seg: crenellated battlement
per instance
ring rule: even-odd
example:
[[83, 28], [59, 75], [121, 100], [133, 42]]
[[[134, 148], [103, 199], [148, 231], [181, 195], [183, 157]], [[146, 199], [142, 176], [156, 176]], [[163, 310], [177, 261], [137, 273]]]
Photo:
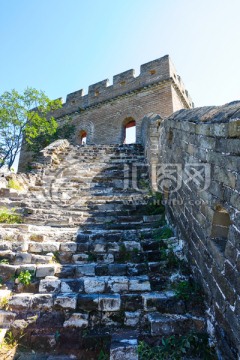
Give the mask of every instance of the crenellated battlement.
[[192, 101], [180, 78], [177, 74], [175, 69], [168, 55], [160, 58], [142, 65], [141, 64], [139, 76], [135, 77], [135, 71], [131, 69], [119, 74], [113, 76], [113, 81], [112, 85], [109, 85], [109, 80], [107, 79], [96, 83], [89, 86], [88, 90], [88, 94], [85, 95], [82, 89], [67, 95], [66, 101], [61, 112], [66, 113], [70, 108], [74, 110], [80, 109], [82, 110], [102, 102], [136, 91], [140, 91], [142, 89], [168, 81], [172, 82], [174, 87], [178, 92], [178, 93], [186, 107], [190, 108], [194, 107]]

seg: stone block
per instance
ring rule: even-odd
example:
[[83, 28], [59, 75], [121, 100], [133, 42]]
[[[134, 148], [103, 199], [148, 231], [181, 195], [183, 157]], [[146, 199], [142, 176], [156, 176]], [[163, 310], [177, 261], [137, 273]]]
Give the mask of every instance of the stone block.
[[60, 291], [61, 281], [57, 277], [53, 276], [49, 276], [45, 279], [41, 280], [39, 286], [39, 292], [42, 293], [56, 293]]
[[114, 262], [114, 255], [112, 254], [107, 253], [105, 254], [98, 254], [97, 257], [98, 262], [100, 262], [104, 263], [109, 264]]
[[0, 244], [0, 251], [11, 250], [12, 250], [12, 243], [8, 241], [9, 242], [5, 241], [1, 241]]
[[82, 264], [84, 265], [80, 265], [76, 266], [76, 275], [77, 277], [84, 276], [94, 276], [95, 274], [95, 264]]
[[51, 294], [34, 294], [32, 300], [32, 308], [37, 310], [44, 311], [52, 309], [53, 305], [53, 295]]
[[63, 325], [65, 327], [83, 328], [87, 328], [88, 326], [88, 313], [73, 313], [68, 320], [65, 321]]
[[125, 312], [124, 325], [127, 326], [132, 327], [136, 327], [138, 324], [140, 320], [141, 312], [139, 311], [136, 311], [132, 312]]
[[93, 252], [98, 253], [102, 253], [106, 252], [106, 244], [102, 243], [96, 243], [92, 245], [93, 249]]
[[77, 250], [77, 243], [75, 242], [64, 242], [66, 243], [61, 243], [60, 247], [60, 251], [65, 252], [76, 252]]
[[119, 244], [116, 242], [110, 242], [109, 244], [108, 242], [107, 248], [108, 252], [118, 252], [119, 250]]
[[148, 276], [142, 276], [138, 277], [134, 277], [129, 280], [129, 291], [150, 291], [151, 289], [149, 281]]
[[17, 294], [13, 295], [11, 299], [10, 298], [8, 303], [10, 307], [15, 309], [16, 310], [25, 310], [29, 309], [32, 303], [33, 295], [34, 294], [24, 293], [20, 293], [22, 294]]
[[135, 339], [122, 339], [119, 341], [113, 342], [110, 349], [110, 360], [138, 360], [138, 347], [137, 340]]
[[71, 310], [75, 310], [77, 306], [77, 294], [67, 293], [63, 294], [57, 295], [56, 296], [54, 300], [54, 306], [58, 308]]
[[5, 282], [11, 280], [15, 275], [17, 267], [17, 266], [10, 265], [6, 264], [0, 264], [0, 275], [4, 283]]
[[116, 293], [127, 291], [129, 286], [129, 282], [127, 277], [121, 276], [116, 276], [109, 278], [109, 280], [107, 282], [107, 286], [110, 291]]
[[32, 255], [28, 253], [23, 252], [19, 252], [18, 254], [17, 252], [14, 262], [16, 264], [31, 264], [32, 259]]
[[45, 255], [38, 255], [32, 254], [32, 261], [30, 261], [34, 264], [44, 264], [52, 262], [53, 256], [53, 254], [51, 253], [48, 255], [49, 254]]
[[126, 251], [134, 251], [138, 250], [139, 251], [141, 250], [141, 246], [139, 242], [133, 241], [124, 241], [123, 243], [126, 249]]
[[224, 153], [226, 154], [230, 153], [235, 155], [239, 155], [240, 153], [240, 139], [235, 139], [231, 138], [233, 139], [219, 139], [216, 144], [216, 150], [220, 152], [220, 153]]
[[88, 311], [93, 311], [98, 310], [99, 299], [99, 295], [93, 294], [79, 294], [78, 297], [77, 304], [77, 308], [81, 310]]
[[96, 276], [104, 276], [109, 274], [109, 265], [107, 264], [97, 264], [95, 268], [95, 272]]
[[121, 299], [119, 294], [115, 294], [117, 295], [99, 295], [98, 310], [103, 311], [111, 312], [120, 310], [121, 303]]
[[43, 242], [42, 245], [42, 251], [48, 253], [46, 252], [51, 252], [53, 253], [59, 251], [60, 247], [60, 243], [54, 242]]
[[83, 264], [88, 262], [89, 256], [88, 254], [82, 253], [80, 254], [74, 254], [72, 257], [73, 260], [75, 264]]
[[223, 184], [232, 188], [233, 189], [235, 189], [236, 185], [237, 177], [235, 173], [228, 171], [225, 169], [221, 167], [215, 166], [214, 169], [213, 178]]
[[122, 276], [126, 275], [127, 273], [127, 265], [125, 264], [111, 264], [108, 266], [109, 274], [109, 275]]
[[94, 278], [84, 278], [84, 288], [85, 292], [89, 294], [98, 293], [103, 293], [105, 290], [106, 283], [105, 280], [100, 277], [96, 277]]
[[57, 276], [59, 278], [74, 278], [75, 274], [75, 265], [67, 265], [55, 264], [55, 276]]
[[61, 292], [66, 293], [82, 293], [84, 290], [84, 281], [81, 279], [63, 279], [65, 280], [61, 280]]
[[211, 137], [207, 137], [205, 136], [200, 138], [200, 144], [199, 144], [201, 148], [204, 148], [210, 150], [214, 150], [215, 148], [216, 143], [216, 139], [215, 139]]
[[36, 277], [39, 278], [45, 277], [48, 276], [54, 276], [55, 272], [55, 266], [53, 265], [37, 265], [36, 273]]
[[232, 138], [239, 138], [240, 136], [240, 119], [234, 119], [229, 122], [229, 132], [228, 136]]
[[29, 243], [29, 252], [37, 253], [41, 253], [43, 250], [42, 243], [36, 243], [38, 242], [34, 243], [36, 242], [32, 243]]
[[240, 211], [240, 192], [235, 191], [235, 192], [232, 193], [230, 200], [231, 205], [235, 208]]
[[228, 123], [214, 123], [216, 124], [211, 124], [211, 134], [212, 136], [221, 137], [225, 138], [228, 137], [229, 127]]

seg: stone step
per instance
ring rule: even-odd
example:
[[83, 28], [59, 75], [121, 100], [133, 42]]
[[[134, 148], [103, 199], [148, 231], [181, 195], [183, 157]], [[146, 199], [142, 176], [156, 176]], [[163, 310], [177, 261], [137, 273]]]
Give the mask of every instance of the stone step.
[[139, 229], [139, 230], [143, 229], [147, 229], [151, 228], [152, 229], [158, 229], [161, 223], [163, 225], [164, 218], [162, 216], [162, 223], [158, 222], [160, 221], [152, 222], [137, 221], [135, 222], [122, 222], [118, 223], [114, 222], [104, 224], [85, 223], [82, 225], [80, 225], [79, 230], [95, 230], [93, 229], [100, 230], [106, 230], [104, 231], [111, 230], [118, 230], [116, 231], [123, 230], [135, 230]]
[[99, 222], [94, 221], [94, 218], [87, 219], [88, 221], [80, 216], [74, 216], [74, 214], [70, 216], [65, 216], [61, 214], [55, 215], [45, 214], [41, 214], [41, 218], [38, 214], [34, 215], [24, 216], [24, 223], [29, 224], [34, 224], [44, 226], [65, 226], [74, 227], [78, 225], [80, 226], [80, 230], [91, 230], [95, 229], [102, 230], [128, 230], [150, 228], [148, 227], [157, 228], [164, 223], [164, 216], [162, 216], [162, 221], [146, 222], [148, 221], [141, 220], [137, 217], [131, 221], [129, 221], [130, 218], [117, 222], [113, 220], [109, 220], [105, 221]]
[[148, 276], [144, 275], [139, 276], [107, 276], [85, 277], [77, 279], [60, 279], [56, 277], [52, 276], [48, 276], [44, 279], [40, 281], [39, 289], [39, 293], [55, 293], [64, 292], [62, 293], [76, 292], [88, 294], [97, 293], [113, 293], [136, 292], [142, 292], [151, 290]]
[[126, 333], [114, 334], [113, 333], [110, 349], [110, 360], [138, 360], [138, 343], [137, 334], [124, 332]]
[[[163, 275], [165, 272], [165, 261], [151, 262], [146, 261], [137, 263], [133, 263], [129, 261], [129, 257], [122, 259], [126, 262], [111, 263], [97, 262], [93, 262], [92, 256], [89, 256], [88, 262], [79, 264], [70, 264], [69, 262], [66, 264], [55, 263], [43, 264], [21, 264], [17, 265], [5, 264], [0, 264], [0, 269], [1, 277], [4, 282], [7, 282], [16, 277], [22, 272], [29, 271], [32, 275], [33, 279], [39, 279], [44, 278], [47, 276], [55, 276], [59, 278], [77, 278], [85, 276], [92, 276], [90, 277], [99, 276], [138, 276], [150, 274], [151, 272], [155, 273], [155, 270], [158, 269], [158, 274], [162, 268]], [[57, 255], [61, 258], [61, 253]], [[1, 298], [1, 290], [0, 292], [0, 300]], [[100, 260], [101, 256], [99, 256]]]
[[[67, 206], [67, 210], [71, 213], [79, 213], [83, 212], [84, 216], [92, 216], [96, 214], [104, 214], [113, 213], [117, 214], [122, 215], [128, 214], [135, 211], [140, 213], [143, 212], [142, 205], [136, 205], [130, 202], [129, 204], [125, 204], [116, 200], [111, 202], [102, 202], [100, 198], [99, 201], [93, 202], [93, 200], [87, 201], [81, 198], [75, 203], [71, 204]], [[59, 211], [59, 206], [53, 201], [51, 205], [47, 202], [40, 202], [36, 199], [28, 203], [22, 204], [24, 205], [14, 206], [20, 208], [24, 208], [27, 213], [28, 209], [30, 213], [35, 211], [39, 209], [43, 211], [47, 209], [53, 211]]]
[[163, 219], [163, 215], [158, 215], [150, 216], [142, 214], [131, 214], [131, 212], [125, 212], [117, 213], [113, 210], [106, 212], [102, 211], [96, 211], [93, 213], [82, 211], [70, 211], [67, 209], [63, 211], [58, 211], [54, 216], [52, 209], [48, 209], [36, 208], [38, 209], [30, 208], [25, 209], [25, 213], [30, 214], [25, 216], [26, 219], [41, 215], [42, 218], [55, 218], [60, 216], [64, 218], [63, 219], [67, 217], [72, 219], [81, 223], [90, 223], [98, 224], [115, 222], [119, 223], [123, 222], [124, 223], [130, 223], [132, 222], [137, 223], [144, 222], [149, 222], [153, 223], [161, 221]]
[[187, 333], [191, 331], [194, 332], [198, 332], [202, 333], [206, 331], [206, 320], [202, 317], [198, 317], [187, 314], [186, 315], [162, 314], [157, 312], [153, 312], [148, 315], [148, 321], [150, 325], [151, 331], [152, 336], [165, 336], [169, 335], [178, 334], [182, 335]]
[[78, 243], [79, 242], [94, 241], [100, 239], [104, 239], [109, 242], [114, 241], [138, 241], [144, 239], [151, 239], [153, 236], [154, 232], [152, 228], [148, 227], [149, 228], [139, 229], [132, 229], [128, 230], [124, 229], [119, 230], [113, 229], [103, 230], [105, 229], [97, 230], [98, 229], [84, 230], [78, 229], [76, 238]]
[[5, 328], [9, 328], [11, 324], [14, 320], [16, 316], [16, 314], [14, 312], [5, 310], [0, 310], [0, 330]]
[[[33, 254], [26, 252], [16, 252], [16, 253], [10, 250], [0, 251], [0, 260], [6, 260], [14, 265], [27, 264], [48, 264], [53, 262], [54, 258], [54, 254], [50, 253], [45, 255]], [[1, 267], [5, 264], [0, 264]]]
[[[50, 310], [54, 311], [56, 310], [83, 311], [87, 312], [94, 311], [112, 312], [121, 311], [125, 311], [126, 323], [131, 327], [135, 320], [130, 318], [136, 315], [136, 319], [146, 314], [148, 321], [154, 324], [164, 322], [164, 318], [160, 316], [167, 316], [167, 322], [176, 320], [189, 319], [191, 313], [194, 309], [186, 314], [187, 301], [179, 301], [174, 291], [167, 290], [162, 292], [126, 293], [119, 293], [115, 294], [109, 293], [102, 294], [96, 293], [83, 294], [76, 292], [45, 293], [39, 294], [28, 293], [14, 294], [9, 300], [9, 305], [13, 311], [19, 311], [31, 309], [39, 311]], [[2, 311], [4, 315], [9, 318], [11, 312], [7, 312]], [[202, 319], [203, 312], [199, 311], [197, 318]], [[13, 318], [16, 316], [14, 312]]]

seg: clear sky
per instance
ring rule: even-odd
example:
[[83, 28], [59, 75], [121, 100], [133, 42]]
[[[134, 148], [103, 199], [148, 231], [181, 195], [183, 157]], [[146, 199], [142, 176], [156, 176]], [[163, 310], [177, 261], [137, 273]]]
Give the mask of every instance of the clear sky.
[[51, 98], [65, 97], [69, 93], [83, 88], [87, 94], [89, 85], [107, 78], [112, 82], [112, 76], [134, 67], [138, 75], [141, 64], [169, 54], [191, 95], [196, 106], [211, 105], [220, 105], [240, 98], [240, 0], [0, 0], [0, 27], [1, 45], [0, 68], [0, 93], [13, 88], [21, 91], [29, 85], [43, 91]]

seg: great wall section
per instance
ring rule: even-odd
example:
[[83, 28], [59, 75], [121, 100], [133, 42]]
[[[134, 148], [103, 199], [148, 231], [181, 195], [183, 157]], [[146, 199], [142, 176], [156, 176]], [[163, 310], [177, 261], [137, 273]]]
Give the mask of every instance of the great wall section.
[[[1, 209], [9, 209], [11, 221], [0, 224], [0, 275], [1, 279], [0, 298], [0, 337], [4, 345], [0, 350], [2, 359], [46, 360], [95, 359], [102, 360], [195, 359], [240, 359], [240, 294], [239, 281], [240, 259], [240, 101], [222, 106], [195, 108], [169, 58], [165, 57], [141, 66], [140, 74], [136, 79], [131, 71], [116, 75], [111, 86], [107, 86], [106, 81], [90, 86], [88, 95], [83, 96], [82, 91], [68, 95], [66, 102], [55, 115], [60, 124], [69, 115], [77, 129], [71, 138], [54, 142], [44, 149], [33, 161], [30, 153], [24, 147], [19, 162], [22, 171], [31, 160], [31, 168], [25, 173], [1, 175], [0, 179]], [[124, 144], [124, 125], [134, 120], [136, 127], [136, 144]], [[87, 134], [87, 145], [81, 145], [79, 135], [84, 130]]]

